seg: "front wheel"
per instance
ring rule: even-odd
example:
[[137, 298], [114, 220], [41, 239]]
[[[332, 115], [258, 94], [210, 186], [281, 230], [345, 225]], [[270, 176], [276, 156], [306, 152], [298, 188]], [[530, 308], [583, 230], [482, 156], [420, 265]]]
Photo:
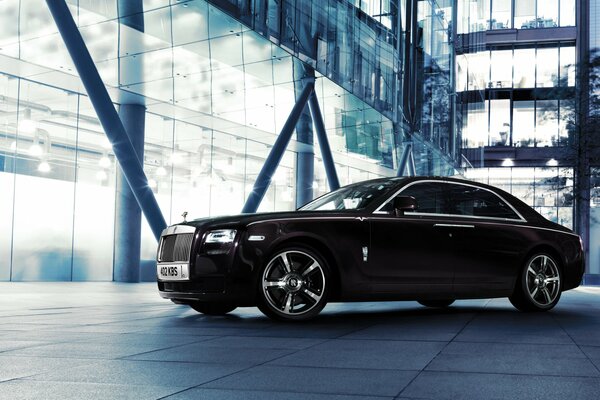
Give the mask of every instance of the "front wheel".
[[546, 311], [552, 309], [558, 302], [561, 295], [562, 275], [561, 271], [553, 257], [547, 254], [541, 253], [535, 255], [528, 260], [519, 278], [513, 295], [509, 297], [510, 302], [520, 311]]
[[192, 302], [188, 304], [195, 310], [203, 314], [213, 316], [217, 316], [224, 315], [236, 309], [237, 307], [236, 305], [228, 303], [204, 302]]
[[330, 286], [329, 280], [330, 276], [328, 267], [324, 259], [316, 250], [303, 246], [291, 246], [275, 253], [264, 267], [260, 275], [258, 288], [259, 298], [258, 307], [266, 315], [274, 319], [289, 321], [307, 320], [313, 318], [323, 309], [326, 304]]
[[443, 300], [419, 300], [418, 303], [422, 305], [427, 307], [438, 308], [444, 308], [449, 306], [454, 303], [455, 299], [447, 299]]

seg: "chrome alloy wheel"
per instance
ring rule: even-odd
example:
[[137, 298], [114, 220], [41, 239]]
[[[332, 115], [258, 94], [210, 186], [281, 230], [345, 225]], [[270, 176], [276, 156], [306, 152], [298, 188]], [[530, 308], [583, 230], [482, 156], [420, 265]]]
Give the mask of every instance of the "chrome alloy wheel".
[[285, 315], [296, 316], [307, 313], [320, 304], [325, 290], [326, 281], [323, 266], [312, 256], [301, 250], [290, 250], [276, 254], [268, 264], [263, 273], [262, 280], [262, 288], [264, 297], [272, 308]]
[[544, 307], [552, 304], [560, 293], [560, 274], [556, 263], [548, 256], [542, 254], [531, 259], [527, 267], [526, 280], [526, 285], [529, 296], [534, 303], [540, 306]]

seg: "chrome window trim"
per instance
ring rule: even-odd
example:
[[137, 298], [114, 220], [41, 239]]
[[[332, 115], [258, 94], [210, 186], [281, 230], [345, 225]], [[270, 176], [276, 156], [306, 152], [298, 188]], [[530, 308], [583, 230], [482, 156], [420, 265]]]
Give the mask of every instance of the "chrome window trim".
[[[479, 224], [493, 225], [499, 222], [503, 222], [501, 226], [510, 226], [534, 229], [544, 230], [556, 233], [565, 234], [570, 235], [576, 237], [581, 237], [579, 235], [573, 232], [568, 232], [556, 229], [528, 225], [509, 223], [504, 223], [505, 221], [499, 221], [495, 222], [489, 221], [476, 222]], [[390, 214], [381, 211], [380, 215], [386, 215], [386, 217], [378, 216], [374, 216], [370, 219], [381, 221], [396, 221], [400, 222], [405, 220], [396, 217], [390, 216]], [[511, 222], [520, 222], [517, 220], [508, 220]], [[415, 220], [420, 221], [417, 219], [411, 218], [414, 222]], [[437, 216], [440, 214], [433, 214]], [[428, 220], [427, 222], [432, 222]]]
[[372, 214], [388, 214], [385, 212], [380, 210], [388, 203], [399, 194], [408, 188], [416, 184], [423, 183], [436, 183], [460, 185], [487, 191], [491, 193], [500, 199], [509, 206], [512, 211], [519, 217], [519, 219], [509, 218], [490, 217], [465, 215], [451, 214], [426, 213], [410, 212], [405, 212], [405, 215], [426, 216], [440, 216], [479, 219], [486, 219], [515, 222], [527, 222], [527, 220], [507, 201], [500, 195], [489, 189], [476, 185], [459, 182], [454, 182], [439, 180], [419, 180], [410, 183], [398, 190], [375, 210]]

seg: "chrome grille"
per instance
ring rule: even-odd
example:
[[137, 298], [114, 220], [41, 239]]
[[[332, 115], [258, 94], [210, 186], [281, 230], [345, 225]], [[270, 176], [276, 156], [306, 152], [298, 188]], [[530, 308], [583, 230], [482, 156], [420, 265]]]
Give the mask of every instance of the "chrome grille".
[[160, 251], [158, 259], [159, 262], [185, 262], [189, 261], [190, 253], [194, 234], [177, 234], [175, 235], [169, 235], [161, 237], [161, 242]]

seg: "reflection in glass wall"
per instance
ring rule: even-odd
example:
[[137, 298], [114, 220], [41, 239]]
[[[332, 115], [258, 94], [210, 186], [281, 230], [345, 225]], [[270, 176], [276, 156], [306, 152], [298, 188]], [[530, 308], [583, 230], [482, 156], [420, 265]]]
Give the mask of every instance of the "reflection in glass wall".
[[[401, 85], [406, 2], [401, 0], [311, 2], [306, 0], [279, 2], [270, 0], [213, 2], [152, 0], [143, 2], [144, 31], [137, 30], [124, 23], [114, 0], [67, 0], [69, 6], [103, 80], [117, 103], [143, 99], [147, 110], [143, 169], [168, 224], [180, 221], [183, 210], [193, 217], [237, 213], [241, 209], [263, 164], [295, 101], [294, 56], [315, 69], [317, 94], [340, 180], [343, 184], [394, 174], [402, 147], [403, 123]], [[0, 1], [0, 20], [5, 22], [0, 38], [0, 55], [11, 57], [21, 66], [37, 71], [46, 79], [42, 83], [0, 74], [0, 276], [0, 280], [111, 280], [114, 239], [116, 159], [87, 97], [81, 94], [79, 78], [43, 0]], [[418, 24], [421, 34], [416, 50], [419, 67], [426, 71], [419, 78], [419, 102], [412, 148], [420, 174], [450, 175], [458, 147], [454, 142], [453, 89], [452, 0], [419, 1]], [[292, 139], [259, 211], [289, 210], [295, 207], [296, 142]], [[142, 256], [145, 267], [155, 256], [156, 242], [145, 220], [142, 224]], [[316, 146], [314, 196], [329, 191], [319, 150]], [[491, 2], [485, 1], [475, 8], [477, 25], [490, 25]], [[484, 87], [489, 82], [489, 57], [482, 68], [475, 84]], [[497, 3], [493, 15], [504, 18], [505, 5]], [[465, 66], [464, 85], [474, 86], [470, 73]], [[239, 11], [231, 16], [214, 4]], [[38, 228], [32, 233], [26, 228], [33, 223]]]
[[573, 168], [552, 167], [518, 168], [501, 168], [477, 168], [465, 170], [465, 177], [471, 180], [496, 186], [512, 194], [526, 203], [547, 219], [572, 229], [573, 221]]
[[[547, 88], [561, 85], [571, 87], [575, 86], [575, 46], [566, 44], [559, 48], [558, 44], [554, 44], [549, 47], [501, 50], [488, 50], [465, 54], [461, 56], [464, 60], [457, 71], [457, 80], [461, 82], [468, 81], [467, 90], [480, 90], [484, 88]], [[457, 86], [457, 92], [465, 91], [464, 86]], [[560, 65], [560, 75], [563, 79], [559, 82], [559, 63]]]
[[[457, 27], [457, 33], [462, 34], [479, 32], [487, 30], [516, 29], [531, 29], [575, 26], [575, 14], [576, 0], [458, 0], [458, 7], [459, 23]], [[490, 12], [490, 1], [491, 3], [491, 15]]]

